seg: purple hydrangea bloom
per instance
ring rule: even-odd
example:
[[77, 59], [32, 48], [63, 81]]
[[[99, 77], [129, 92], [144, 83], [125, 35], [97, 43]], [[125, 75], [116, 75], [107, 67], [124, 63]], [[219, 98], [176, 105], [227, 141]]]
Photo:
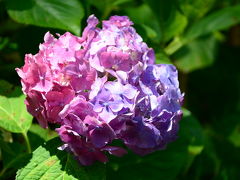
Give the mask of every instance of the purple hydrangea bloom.
[[95, 112], [97, 112], [101, 118], [105, 120], [108, 123], [115, 118], [121, 115], [122, 114], [126, 114], [126, 112], [132, 112], [135, 103], [134, 102], [138, 94], [137, 90], [132, 86], [130, 84], [124, 85], [119, 82], [107, 82], [102, 88], [95, 98], [91, 101], [94, 106], [93, 108]]
[[177, 77], [177, 72], [176, 68], [172, 65], [157, 65], [149, 64], [142, 68], [137, 67], [137, 71], [132, 71], [127, 80], [128, 83], [134, 85], [138, 89], [139, 93], [135, 101], [135, 107], [133, 111], [134, 112], [131, 118], [127, 119], [126, 122], [125, 128], [120, 134], [121, 139], [123, 139], [126, 145], [135, 152], [142, 155], [152, 152], [159, 149], [163, 149], [167, 143], [177, 138], [176, 134], [178, 130], [178, 122], [182, 116], [181, 105], [183, 100], [183, 96], [180, 92], [179, 85]]
[[56, 130], [64, 144], [59, 149], [64, 149], [74, 154], [81, 164], [89, 165], [97, 160], [103, 162], [107, 161], [106, 152], [119, 157], [127, 152], [122, 147], [110, 146], [113, 141], [119, 139], [130, 149], [136, 153], [144, 155], [163, 148], [177, 137], [178, 123], [182, 115], [181, 106], [183, 102], [183, 95], [179, 90], [178, 74], [176, 68], [172, 65], [163, 64], [159, 65], [155, 64], [155, 57], [153, 49], [149, 48], [132, 26], [134, 24], [125, 16], [112, 16], [109, 20], [103, 21], [102, 29], [97, 27], [98, 21], [96, 17], [92, 15], [87, 20], [88, 24], [84, 30], [81, 37], [74, 36], [68, 32], [56, 38], [48, 32], [44, 38], [44, 43], [40, 44], [39, 51], [36, 55], [26, 54], [25, 59], [25, 65], [16, 71], [21, 78], [22, 89], [26, 96], [27, 109], [38, 121], [42, 127], [47, 128], [49, 123], [59, 126]]

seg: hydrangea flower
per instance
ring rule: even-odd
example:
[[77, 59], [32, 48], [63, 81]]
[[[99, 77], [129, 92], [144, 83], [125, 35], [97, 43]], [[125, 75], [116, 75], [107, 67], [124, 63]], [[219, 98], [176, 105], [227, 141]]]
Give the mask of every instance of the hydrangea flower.
[[183, 95], [180, 91], [177, 70], [173, 65], [155, 64], [155, 58], [153, 49], [148, 47], [132, 26], [134, 24], [125, 16], [112, 16], [109, 20], [103, 21], [101, 29], [97, 27], [98, 21], [96, 17], [92, 15], [87, 20], [87, 25], [80, 38], [68, 32], [62, 35], [57, 34], [58, 38], [56, 38], [48, 32], [44, 37], [44, 41], [39, 47], [39, 51], [36, 55], [26, 54], [24, 67], [16, 69], [21, 79], [22, 89], [26, 96], [27, 109], [38, 121], [42, 127], [47, 128], [49, 123], [59, 126], [56, 130], [64, 144], [59, 149], [64, 149], [74, 154], [81, 164], [89, 165], [97, 160], [103, 162], [107, 161], [106, 152], [119, 157], [128, 152], [123, 148], [110, 145], [115, 140], [121, 140], [126, 146], [137, 154], [144, 155], [163, 148], [177, 137], [178, 123], [182, 116], [181, 106], [183, 102]]

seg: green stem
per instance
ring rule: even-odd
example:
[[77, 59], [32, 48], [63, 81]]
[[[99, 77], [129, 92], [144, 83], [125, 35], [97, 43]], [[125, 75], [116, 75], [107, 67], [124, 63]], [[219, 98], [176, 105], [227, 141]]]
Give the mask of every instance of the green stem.
[[7, 168], [3, 168], [1, 172], [0, 173], [0, 177], [2, 177], [5, 172], [6, 172]]
[[27, 152], [30, 153], [32, 152], [31, 147], [28, 136], [27, 137], [27, 133], [22, 133], [23, 136], [25, 140], [27, 147]]
[[165, 52], [169, 55], [172, 55], [174, 53], [184, 45], [185, 45], [186, 42], [184, 41], [179, 37], [175, 37], [171, 43], [165, 48]]
[[0, 176], [1, 178], [7, 169], [5, 166], [0, 173]]
[[189, 154], [188, 161], [187, 160], [186, 165], [184, 169], [183, 170], [183, 174], [185, 177], [188, 172], [196, 156], [194, 155]]

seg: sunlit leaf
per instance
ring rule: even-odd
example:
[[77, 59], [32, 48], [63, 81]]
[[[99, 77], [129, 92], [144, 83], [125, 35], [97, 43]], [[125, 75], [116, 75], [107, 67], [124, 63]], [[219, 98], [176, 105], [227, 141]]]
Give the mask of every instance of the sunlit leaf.
[[183, 38], [188, 40], [190, 39], [194, 39], [200, 36], [205, 35], [212, 32], [222, 30], [227, 28], [231, 26], [240, 22], [240, 5], [235, 6], [231, 7], [230, 7], [219, 10], [203, 18], [199, 21], [192, 25]]
[[182, 71], [185, 72], [190, 72], [194, 70], [206, 67], [210, 65], [214, 62], [217, 48], [217, 43], [218, 45], [216, 38], [213, 36], [208, 36], [203, 38], [195, 40], [189, 43], [185, 46], [184, 46], [180, 49], [174, 54], [173, 58], [175, 61], [176, 66]]
[[4, 96], [0, 96], [0, 127], [1, 127], [11, 132], [18, 133], [24, 133], [30, 128], [32, 120], [32, 116], [27, 112], [26, 107], [24, 103], [25, 96], [23, 95], [22, 95], [18, 97], [12, 97], [8, 98]]
[[72, 155], [64, 151], [61, 151], [57, 149], [62, 143], [56, 138], [47, 142], [46, 145], [38, 147], [33, 153], [32, 157], [29, 163], [25, 167], [18, 171], [16, 178], [18, 180], [37, 180], [41, 179], [56, 180], [62, 180], [64, 179], [69, 180], [79, 180], [83, 179], [94, 180], [101, 180], [105, 179], [105, 168], [104, 164], [96, 164], [92, 166], [82, 166], [74, 159], [73, 159]]
[[57, 28], [65, 30], [70, 31], [78, 35], [80, 34], [80, 23], [84, 15], [84, 11], [81, 4], [79, 0], [69, 0], [65, 1], [57, 0], [26, 0], [22, 1], [16, 0], [6, 0], [7, 6], [7, 11], [11, 18], [20, 23], [28, 24], [45, 27]]
[[164, 51], [161, 51], [155, 54], [156, 58], [156, 63], [159, 64], [172, 64], [171, 61]]

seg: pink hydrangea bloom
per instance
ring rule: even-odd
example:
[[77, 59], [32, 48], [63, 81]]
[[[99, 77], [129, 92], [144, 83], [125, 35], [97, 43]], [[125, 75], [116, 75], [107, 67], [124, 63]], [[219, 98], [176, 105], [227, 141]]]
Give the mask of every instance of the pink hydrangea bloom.
[[123, 141], [125, 145], [135, 152], [142, 155], [164, 148], [166, 144], [176, 138], [178, 127], [178, 122], [181, 118], [182, 113], [181, 108], [183, 96], [180, 92], [176, 68], [171, 65], [156, 65], [153, 49], [148, 47], [132, 26], [134, 24], [125, 16], [112, 16], [109, 20], [103, 21], [101, 29], [97, 27], [98, 21], [96, 17], [92, 15], [88, 18], [86, 27], [83, 31], [82, 37], [75, 36], [68, 32], [56, 38], [48, 32], [44, 37], [44, 41], [39, 47], [39, 51], [36, 55], [26, 54], [24, 67], [16, 69], [21, 79], [22, 89], [27, 97], [25, 102], [28, 110], [38, 121], [42, 127], [47, 128], [49, 123], [56, 124], [60, 127], [56, 129], [64, 145], [59, 149], [65, 149], [73, 153], [83, 165], [89, 165], [97, 160], [103, 162], [107, 161], [106, 152], [118, 156], [125, 154], [126, 150], [120, 147], [111, 146], [112, 141], [119, 139]]

